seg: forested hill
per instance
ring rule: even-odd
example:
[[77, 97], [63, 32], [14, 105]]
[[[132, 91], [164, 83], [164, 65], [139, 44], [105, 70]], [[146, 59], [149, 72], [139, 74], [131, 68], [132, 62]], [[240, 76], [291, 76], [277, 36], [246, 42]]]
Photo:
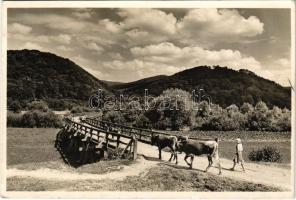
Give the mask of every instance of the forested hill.
[[290, 88], [284, 87], [271, 81], [258, 76], [252, 72], [245, 70], [236, 71], [228, 68], [203, 66], [192, 68], [167, 77], [163, 75], [152, 77], [129, 83], [113, 83], [108, 85], [109, 81], [101, 81], [70, 60], [50, 53], [41, 52], [37, 50], [9, 50], [7, 58], [8, 62], [7, 72], [8, 84], [8, 105], [15, 100], [19, 100], [22, 106], [35, 99], [40, 100], [44, 100], [53, 107], [57, 107], [57, 103], [63, 109], [65, 102], [82, 102], [87, 103], [88, 98], [99, 89], [103, 89], [106, 94], [121, 93], [129, 94], [144, 95], [144, 90], [148, 89], [149, 93], [156, 96], [161, 94], [165, 90], [169, 88], [179, 88], [190, 92], [195, 89], [203, 88], [206, 93], [211, 96], [213, 103], [218, 104], [223, 107], [233, 104], [240, 105], [244, 102], [255, 104], [262, 99], [268, 106], [291, 107]]
[[199, 88], [203, 88], [206, 93], [211, 96], [213, 103], [219, 104], [220, 106], [225, 107], [232, 104], [241, 105], [245, 102], [248, 102], [254, 104], [261, 100], [265, 102], [270, 107], [274, 105], [284, 108], [283, 107], [291, 108], [291, 97], [290, 88], [284, 87], [272, 81], [263, 78], [248, 70], [241, 70], [237, 71], [224, 67], [215, 66], [217, 67], [200, 66], [183, 71], [170, 76], [160, 76], [144, 79], [130, 83], [118, 84], [113, 88], [125, 93], [132, 94], [143, 95], [145, 89], [148, 89], [149, 94], [157, 96], [161, 94], [163, 90], [170, 88], [179, 88], [190, 92], [194, 89], [198, 90]]
[[99, 80], [79, 66], [70, 60], [50, 53], [41, 52], [37, 50], [8, 50], [7, 59], [8, 64], [7, 68], [8, 88], [8, 104], [17, 99], [22, 105], [35, 99], [39, 100], [42, 99], [49, 103], [67, 101], [87, 102], [90, 96], [95, 93], [98, 89], [102, 89], [108, 93], [112, 93], [112, 89], [108, 88], [107, 84]]

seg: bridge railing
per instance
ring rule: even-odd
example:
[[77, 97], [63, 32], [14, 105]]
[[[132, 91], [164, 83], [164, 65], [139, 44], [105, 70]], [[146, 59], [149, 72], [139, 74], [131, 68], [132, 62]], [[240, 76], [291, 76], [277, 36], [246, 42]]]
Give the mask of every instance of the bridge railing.
[[93, 118], [86, 118], [82, 121], [85, 123], [104, 131], [108, 132], [112, 132], [120, 135], [124, 135], [128, 137], [130, 137], [134, 136], [139, 140], [142, 142], [146, 143], [150, 143], [152, 134], [159, 134], [159, 132], [155, 132], [148, 130], [130, 127], [122, 125], [112, 123], [98, 120]]
[[[179, 136], [176, 134], [168, 133], [159, 131], [155, 131], [147, 129], [138, 128], [136, 127], [132, 127], [114, 123], [103, 121], [96, 118], [90, 118], [88, 117], [84, 119], [84, 122], [89, 124], [93, 126], [101, 129], [107, 131], [113, 131], [117, 132], [121, 134], [125, 134], [130, 136], [132, 135], [136, 135], [139, 140], [146, 140], [143, 142], [148, 143], [146, 142], [151, 141], [151, 136], [154, 135], [160, 135], [175, 136]], [[203, 137], [205, 138], [195, 137], [188, 137], [189, 139], [198, 140], [213, 140], [213, 138], [209, 138]]]
[[[87, 137], [90, 137], [93, 142], [98, 143], [100, 138], [108, 138], [109, 135], [114, 136], [121, 137], [129, 139], [131, 139], [133, 135], [131, 134], [122, 134], [115, 131], [110, 130], [106, 130], [92, 126], [85, 125], [81, 123], [77, 122], [74, 121], [68, 118], [65, 118], [65, 120], [66, 124], [72, 126], [72, 128], [79, 131], [79, 133]], [[112, 140], [111, 138], [110, 140]]]

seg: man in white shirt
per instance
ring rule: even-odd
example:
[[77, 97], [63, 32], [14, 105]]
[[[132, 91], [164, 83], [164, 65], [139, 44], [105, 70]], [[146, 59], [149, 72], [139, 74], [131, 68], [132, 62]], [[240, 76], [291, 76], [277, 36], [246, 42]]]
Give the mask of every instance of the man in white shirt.
[[233, 159], [233, 167], [230, 169], [234, 171], [234, 169], [236, 165], [237, 164], [241, 163], [241, 166], [244, 172], [245, 172], [244, 165], [243, 154], [242, 156], [243, 150], [243, 146], [240, 138], [237, 138], [236, 141], [237, 142], [236, 149], [236, 153]]
[[207, 171], [212, 164], [213, 162], [212, 158], [214, 158], [214, 159], [217, 164], [219, 168], [219, 175], [222, 174], [221, 170], [220, 157], [219, 159], [218, 147], [219, 139], [217, 138], [216, 137], [214, 141], [206, 141], [205, 144], [209, 147], [213, 149], [211, 154], [209, 155], [208, 156], [209, 161], [209, 165], [206, 170]]

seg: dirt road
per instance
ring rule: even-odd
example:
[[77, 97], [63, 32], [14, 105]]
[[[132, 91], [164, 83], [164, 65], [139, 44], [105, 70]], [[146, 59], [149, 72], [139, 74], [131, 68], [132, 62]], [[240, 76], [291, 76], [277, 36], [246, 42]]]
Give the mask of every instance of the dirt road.
[[[165, 164], [181, 168], [188, 168], [187, 164], [185, 163], [183, 154], [178, 154], [179, 160], [178, 166], [167, 161], [171, 153], [163, 151], [162, 156], [163, 161], [158, 159], [158, 151], [157, 147], [138, 142], [138, 152], [139, 156], [138, 161], [134, 164], [125, 167], [121, 170], [112, 172], [105, 174], [100, 174], [96, 175], [92, 174], [84, 173], [63, 172], [58, 170], [46, 168], [42, 168], [35, 170], [23, 170], [15, 168], [11, 168], [7, 170], [7, 177], [29, 177], [42, 179], [61, 180], [101, 180], [106, 179], [121, 180], [129, 176], [138, 176], [148, 171], [148, 169], [153, 167], [162, 162]], [[245, 163], [246, 171], [244, 174], [238, 165], [236, 171], [231, 171], [228, 169], [232, 167], [232, 160], [221, 159], [222, 171], [222, 176], [238, 180], [251, 181], [249, 182], [258, 183], [279, 187], [287, 191], [291, 190], [291, 170], [283, 168], [251, 163]], [[202, 171], [207, 167], [207, 157], [195, 157], [192, 170]], [[210, 169], [208, 173], [217, 175], [219, 170], [215, 166]]]
[[[220, 158], [222, 169], [222, 176], [235, 179], [240, 180], [250, 181], [256, 183], [260, 183], [280, 187], [286, 190], [291, 190], [291, 170], [283, 168], [264, 165], [260, 164], [250, 163], [245, 163], [246, 173], [242, 172], [241, 167], [237, 165], [235, 171], [228, 170], [232, 167], [233, 163], [231, 160]], [[141, 143], [139, 143], [138, 148], [138, 154], [144, 155], [147, 159], [158, 158], [158, 151], [157, 147]], [[208, 166], [208, 162], [206, 157], [194, 157], [193, 170], [199, 170], [203, 171]], [[178, 166], [188, 167], [184, 160], [184, 154], [178, 154]], [[162, 152], [162, 160], [167, 161], [170, 157], [170, 152]], [[218, 174], [219, 170], [215, 166], [215, 162], [213, 167], [209, 169], [208, 173]], [[172, 161], [170, 165], [176, 165]]]
[[47, 168], [41, 168], [34, 170], [26, 170], [14, 168], [9, 168], [7, 171], [7, 177], [28, 177], [41, 179], [54, 180], [99, 180], [106, 179], [121, 180], [127, 177], [128, 176], [137, 176], [143, 172], [154, 166], [155, 166], [155, 162], [150, 161], [146, 160], [142, 157], [140, 157], [137, 161], [137, 163], [128, 166], [124, 166], [123, 169], [105, 174], [82, 173], [76, 173]]

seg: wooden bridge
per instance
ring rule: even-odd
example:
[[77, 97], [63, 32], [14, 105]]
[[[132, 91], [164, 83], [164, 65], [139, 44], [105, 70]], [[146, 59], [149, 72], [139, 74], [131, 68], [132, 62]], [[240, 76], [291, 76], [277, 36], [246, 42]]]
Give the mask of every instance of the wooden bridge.
[[[73, 118], [67, 117], [69, 118], [65, 118], [65, 125], [63, 129], [64, 131], [62, 135], [60, 135], [58, 141], [67, 140], [62, 143], [66, 144], [68, 149], [77, 153], [80, 155], [80, 161], [83, 160], [82, 164], [86, 163], [88, 159], [89, 154], [94, 152], [92, 151], [101, 150], [115, 149], [119, 151], [119, 156], [123, 156], [125, 153], [129, 153], [133, 159], [137, 159], [137, 151], [138, 141], [143, 143], [150, 144], [151, 142], [151, 136], [156, 135], [165, 135], [172, 136], [172, 134], [167, 133], [163, 132], [144, 129], [126, 126], [103, 121], [96, 118], [87, 118], [80, 117], [80, 120], [76, 120]], [[189, 137], [189, 139], [208, 140], [212, 138], [203, 138]], [[75, 142], [79, 137], [79, 141]], [[77, 145], [72, 145], [74, 143]]]

